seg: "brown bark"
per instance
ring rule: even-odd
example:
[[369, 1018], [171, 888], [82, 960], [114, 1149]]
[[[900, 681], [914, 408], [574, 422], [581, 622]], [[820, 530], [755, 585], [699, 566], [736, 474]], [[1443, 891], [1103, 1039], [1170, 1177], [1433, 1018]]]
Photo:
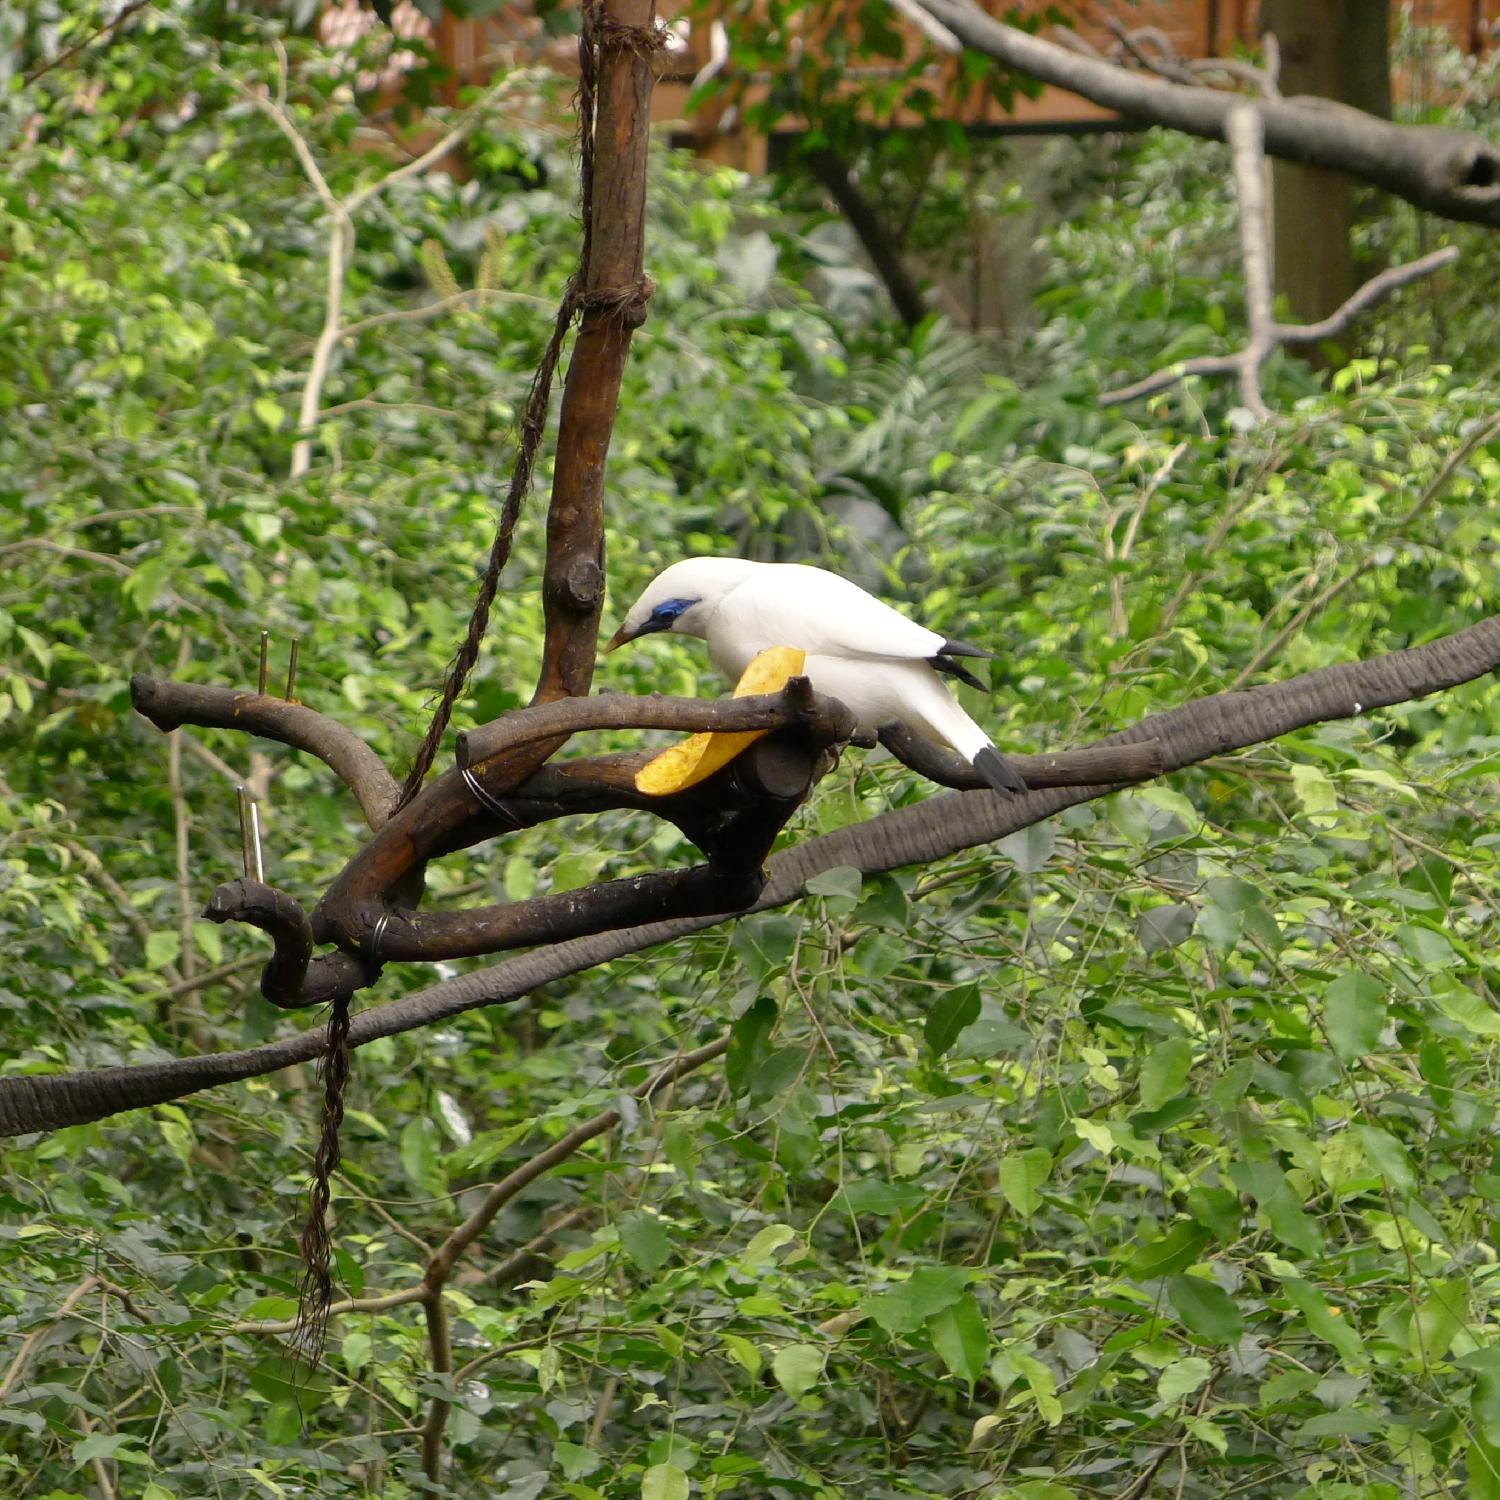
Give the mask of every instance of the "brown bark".
[[[1261, 28], [1276, 37], [1280, 59], [1280, 90], [1286, 97], [1311, 96], [1352, 106], [1382, 120], [1391, 118], [1388, 6], [1363, 0], [1261, 0]], [[1359, 277], [1353, 252], [1354, 184], [1348, 175], [1325, 168], [1278, 160], [1273, 165], [1273, 274], [1276, 293], [1283, 295], [1296, 322], [1313, 322], [1328, 316], [1354, 293]]]
[[585, 310], [565, 382], [547, 536], [543, 592], [545, 620], [544, 662], [534, 702], [587, 693], [592, 680], [604, 590], [604, 474], [623, 374], [633, 331], [644, 319], [649, 289], [644, 282], [643, 251], [650, 102], [654, 76], [650, 38], [655, 19], [654, 0], [605, 0], [602, 16], [592, 159], [584, 158], [587, 251], [582, 292]]

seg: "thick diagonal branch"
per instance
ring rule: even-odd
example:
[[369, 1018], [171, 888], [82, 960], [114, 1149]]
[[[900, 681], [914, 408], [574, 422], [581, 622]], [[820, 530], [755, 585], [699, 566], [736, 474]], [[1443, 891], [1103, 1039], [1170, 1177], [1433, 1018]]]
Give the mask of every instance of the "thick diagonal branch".
[[[1480, 136], [1429, 126], [1402, 126], [1330, 101], [1300, 97], [1257, 100], [1253, 105], [1263, 120], [1266, 151], [1282, 159], [1338, 170], [1448, 219], [1500, 226], [1500, 146]], [[1079, 95], [1130, 118], [1210, 139], [1225, 140], [1228, 112], [1244, 99], [1221, 91], [1163, 80], [1081, 54], [988, 17], [972, 0], [916, 0], [967, 46], [1010, 68]]]
[[[1106, 747], [1156, 742], [1164, 773], [1271, 739], [1311, 724], [1350, 717], [1441, 691], [1500, 669], [1500, 615], [1443, 639], [1362, 662], [1329, 667], [1272, 685], [1221, 694], [1150, 717], [1101, 743]], [[1001, 838], [1065, 809], [1117, 789], [1105, 785], [1004, 796], [989, 792], [950, 793], [814, 839], [771, 857], [768, 882], [753, 909], [768, 909], [795, 901], [811, 877], [834, 866], [853, 866], [868, 874], [931, 861]], [[257, 1048], [166, 1063], [71, 1074], [0, 1078], [0, 1134], [19, 1134], [106, 1117], [124, 1110], [174, 1099], [220, 1084], [267, 1074], [318, 1055], [322, 1035], [306, 1033]], [[475, 1007], [515, 1000], [545, 984], [701, 930], [722, 919], [708, 916], [615, 931], [557, 944], [442, 983], [354, 1018], [351, 1046], [433, 1024]]]

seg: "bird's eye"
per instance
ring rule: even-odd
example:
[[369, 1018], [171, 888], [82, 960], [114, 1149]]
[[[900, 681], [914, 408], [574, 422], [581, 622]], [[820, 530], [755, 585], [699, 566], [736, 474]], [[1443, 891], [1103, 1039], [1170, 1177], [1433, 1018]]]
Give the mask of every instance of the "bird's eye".
[[690, 599], [671, 599], [663, 602], [654, 608], [651, 617], [652, 623], [660, 628], [669, 626], [697, 601]]

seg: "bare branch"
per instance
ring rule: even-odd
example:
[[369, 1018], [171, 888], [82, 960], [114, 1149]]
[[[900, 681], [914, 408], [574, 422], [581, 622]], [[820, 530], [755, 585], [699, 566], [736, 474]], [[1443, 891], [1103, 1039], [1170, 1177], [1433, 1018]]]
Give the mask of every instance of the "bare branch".
[[[453, 310], [489, 301], [513, 302], [550, 309], [552, 304], [545, 299], [534, 295], [491, 288], [476, 287], [453, 294], [419, 306], [382, 312], [344, 325], [340, 336], [342, 340], [349, 340], [373, 329], [393, 324], [425, 321]], [[332, 408], [322, 414], [331, 415]]]
[[[1162, 773], [1161, 752], [1153, 740], [1134, 744], [1037, 755], [1006, 753], [1006, 758], [1031, 790], [1054, 787], [1124, 785], [1153, 779]], [[880, 743], [907, 767], [939, 785], [958, 790], [980, 790], [990, 785], [970, 762], [952, 751], [945, 750], [901, 724], [889, 724], [880, 729]]]
[[1099, 405], [1109, 407], [1154, 394], [1190, 377], [1234, 374], [1241, 379], [1242, 401], [1247, 380], [1252, 381], [1258, 396], [1257, 372], [1277, 347], [1337, 336], [1346, 330], [1359, 314], [1396, 289], [1458, 261], [1458, 247], [1448, 246], [1408, 263], [1385, 270], [1367, 282], [1327, 318], [1314, 325], [1270, 324], [1270, 340], [1251, 344], [1231, 354], [1194, 357], [1122, 387], [1100, 394]]
[[372, 750], [350, 730], [304, 705], [249, 692], [136, 676], [131, 679], [132, 702], [138, 712], [165, 734], [186, 724], [244, 731], [304, 750], [326, 763], [354, 794], [372, 830], [381, 827], [396, 804], [397, 784]]
[[[382, 1312], [424, 1300], [426, 1294], [422, 1285], [418, 1284], [389, 1293], [373, 1296], [345, 1299], [331, 1304], [326, 1311], [330, 1315]], [[295, 1333], [298, 1328], [298, 1319], [291, 1318], [279, 1320], [247, 1320], [230, 1324], [226, 1331], [233, 1334], [252, 1336], [282, 1336]]]
[[848, 740], [853, 731], [853, 716], [835, 700], [813, 697], [805, 679], [798, 678], [776, 693], [723, 700], [661, 697], [640, 698], [619, 694], [563, 699], [519, 710], [457, 737], [456, 760], [459, 767], [475, 769], [513, 750], [542, 741], [556, 740], [586, 730], [637, 728], [703, 732], [738, 732], [775, 729], [816, 722], [825, 725], [831, 739]]
[[1367, 281], [1328, 317], [1313, 324], [1300, 325], [1276, 324], [1274, 331], [1279, 342], [1291, 343], [1312, 342], [1336, 337], [1343, 333], [1360, 314], [1392, 292], [1443, 267], [1456, 263], [1460, 253], [1456, 246], [1446, 246], [1416, 260], [1388, 268]]
[[[1313, 104], [1305, 98], [1261, 100], [1254, 106], [1262, 117], [1267, 152], [1279, 158], [1330, 168], [1382, 188], [1422, 208], [1451, 219], [1500, 226], [1500, 146], [1480, 136], [1428, 126], [1400, 126], [1348, 107]], [[972, 0], [919, 0], [920, 5], [969, 46], [1007, 67], [1080, 95], [1130, 118], [1213, 139], [1225, 139], [1228, 113], [1241, 96], [1155, 78], [1081, 54], [988, 17]]]

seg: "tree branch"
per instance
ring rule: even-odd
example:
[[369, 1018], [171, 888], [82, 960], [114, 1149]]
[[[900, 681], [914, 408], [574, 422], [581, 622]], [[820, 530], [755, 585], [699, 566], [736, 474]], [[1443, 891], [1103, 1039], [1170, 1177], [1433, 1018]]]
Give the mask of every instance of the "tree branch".
[[[598, 20], [597, 79], [593, 49], [581, 46], [580, 112], [595, 111], [581, 134], [584, 232], [580, 298], [584, 310], [565, 381], [548, 518], [542, 591], [545, 626], [543, 663], [534, 702], [587, 694], [596, 661], [598, 626], [604, 595], [604, 476], [624, 369], [633, 332], [644, 320], [652, 286], [644, 277], [645, 193], [654, 69], [652, 55], [661, 40], [656, 28], [654, 0], [605, 0]], [[521, 776], [548, 758], [532, 753]]]
[[[1100, 743], [1103, 748], [1156, 742], [1166, 773], [1312, 725], [1423, 697], [1489, 674], [1500, 667], [1500, 616], [1493, 616], [1446, 638], [1364, 661], [1327, 667], [1276, 684], [1223, 693], [1150, 717]], [[1063, 810], [1118, 789], [1102, 785], [1034, 791], [1016, 797], [987, 792], [950, 793], [808, 841], [771, 857], [767, 884], [751, 910], [765, 910], [795, 901], [812, 875], [846, 864], [872, 874], [929, 862], [1006, 836]], [[0, 1077], [0, 1135], [14, 1135], [92, 1120], [272, 1072], [319, 1055], [322, 1034], [308, 1032], [259, 1047], [195, 1058], [88, 1072]], [[349, 1035], [352, 1047], [445, 1020], [468, 1009], [515, 1000], [548, 983], [713, 926], [722, 918], [705, 915], [608, 932], [559, 943], [450, 980], [356, 1016]]]
[[[1480, 136], [1428, 126], [1399, 126], [1352, 108], [1304, 98], [1258, 100], [1253, 106], [1263, 121], [1267, 152], [1282, 159], [1338, 170], [1448, 219], [1500, 226], [1500, 147]], [[1011, 68], [1139, 120], [1211, 139], [1225, 139], [1228, 111], [1243, 100], [1220, 91], [1161, 80], [1078, 53], [990, 18], [971, 0], [917, 0], [925, 10], [972, 48]]]
[[1409, 263], [1388, 268], [1369, 280], [1327, 318], [1306, 326], [1273, 322], [1265, 331], [1266, 337], [1230, 354], [1193, 357], [1122, 387], [1100, 394], [1099, 403], [1102, 407], [1113, 406], [1156, 393], [1192, 376], [1237, 375], [1241, 381], [1242, 401], [1248, 380], [1258, 396], [1257, 373], [1274, 350], [1284, 344], [1306, 343], [1334, 337], [1347, 330], [1358, 315], [1396, 289], [1458, 261], [1459, 249], [1449, 245]]
[[395, 806], [398, 790], [394, 779], [367, 744], [337, 722], [301, 704], [250, 692], [139, 676], [131, 678], [132, 706], [164, 734], [185, 725], [240, 730], [306, 751], [327, 764], [354, 794], [371, 829], [381, 828]]

